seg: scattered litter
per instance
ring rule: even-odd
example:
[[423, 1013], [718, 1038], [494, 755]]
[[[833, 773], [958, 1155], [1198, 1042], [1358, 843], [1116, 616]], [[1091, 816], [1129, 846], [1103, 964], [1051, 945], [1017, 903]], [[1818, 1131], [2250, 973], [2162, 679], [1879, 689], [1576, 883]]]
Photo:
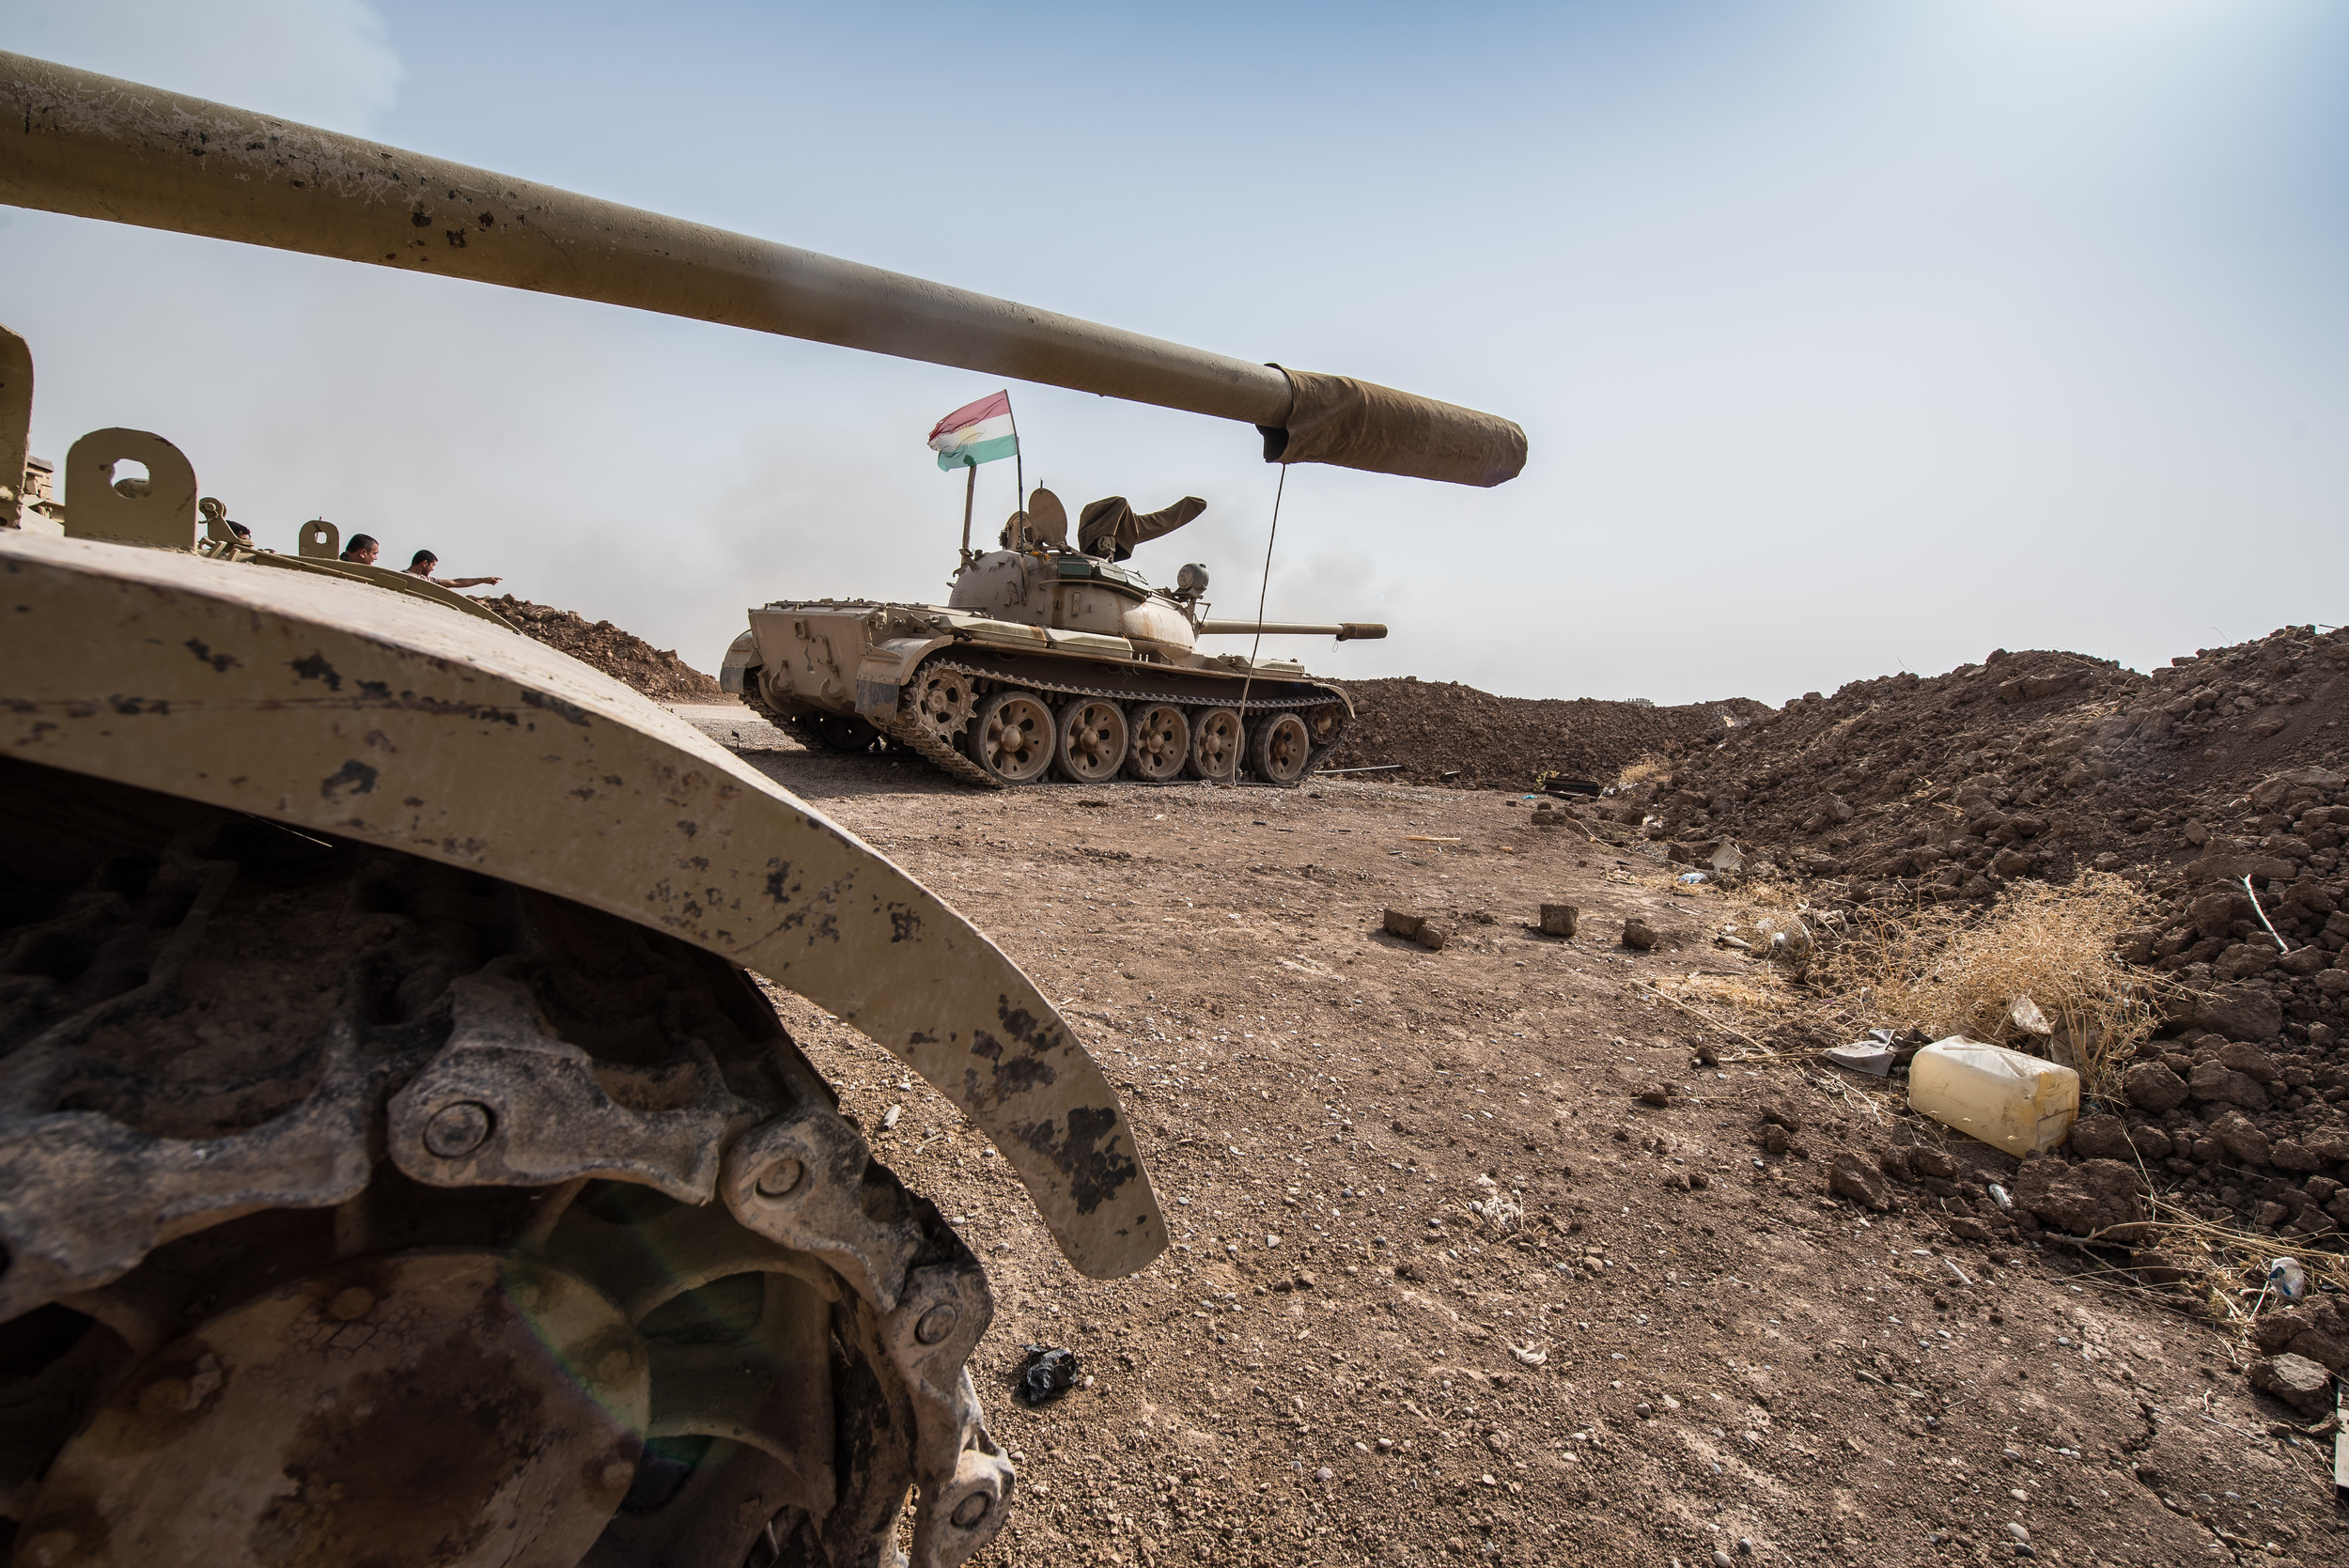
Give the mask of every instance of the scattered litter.
[[1890, 1046], [1876, 1040], [1865, 1040], [1828, 1048], [1822, 1054], [1829, 1064], [1858, 1073], [1879, 1078], [1888, 1077], [1894, 1063], [1894, 1054]]
[[1701, 884], [1706, 882], [1708, 878], [1706, 873], [1691, 871], [1679, 876], [1676, 879], [1678, 883], [1686, 885]]
[[1463, 842], [1462, 838], [1427, 835], [1404, 835], [1404, 842], [1422, 843], [1455, 844]]
[[2028, 994], [2020, 994], [2011, 1000], [2004, 1021], [2008, 1029], [2020, 1035], [2045, 1038], [2052, 1035], [2055, 1030], [2043, 1012]]
[[1471, 1199], [1467, 1205], [1470, 1213], [1499, 1233], [1506, 1234], [1515, 1231], [1522, 1221], [1524, 1214], [1523, 1206], [1500, 1189], [1497, 1183], [1488, 1175], [1479, 1175], [1474, 1183], [1484, 1196]]
[[901, 1104], [893, 1104], [884, 1112], [881, 1119], [882, 1130], [894, 1130], [903, 1116], [904, 1109]]
[[1961, 1284], [1970, 1287], [1976, 1282], [1952, 1260], [1945, 1257], [1942, 1261], [1951, 1272]]
[[2304, 1298], [2307, 1291], [2307, 1277], [2302, 1265], [2293, 1257], [2278, 1257], [2269, 1262], [2266, 1272], [2267, 1286], [2281, 1299], [2288, 1302], [2296, 1302]]
[[1022, 1345], [1025, 1357], [1018, 1372], [1019, 1381], [1016, 1391], [1021, 1402], [1032, 1406], [1041, 1405], [1058, 1398], [1077, 1383], [1079, 1373], [1078, 1356], [1073, 1349], [1035, 1345]]
[[1513, 1358], [1521, 1364], [1530, 1368], [1539, 1367], [1547, 1363], [1547, 1352], [1529, 1342], [1527, 1345], [1521, 1346], [1513, 1343], [1509, 1343], [1509, 1351]]
[[2011, 1212], [2014, 1206], [2011, 1195], [2001, 1184], [1992, 1183], [1986, 1188], [1987, 1194], [2001, 1212]]
[[1953, 1035], [1919, 1050], [1911, 1063], [1909, 1102], [1911, 1109], [2020, 1158], [2059, 1145], [2068, 1135], [2079, 1110], [2079, 1075], [2071, 1069], [2024, 1053]]
[[2249, 877], [2246, 876], [2241, 880], [2249, 898], [2250, 907], [2278, 946], [2279, 952], [2290, 952], [2290, 946], [2275, 929], [2260, 901], [2259, 895], [2253, 887]]

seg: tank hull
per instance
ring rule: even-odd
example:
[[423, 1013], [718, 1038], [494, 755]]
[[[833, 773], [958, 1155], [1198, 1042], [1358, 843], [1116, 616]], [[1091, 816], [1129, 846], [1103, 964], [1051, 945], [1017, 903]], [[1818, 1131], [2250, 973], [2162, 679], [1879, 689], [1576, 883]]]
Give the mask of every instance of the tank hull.
[[[1024, 625], [937, 606], [829, 600], [775, 602], [750, 613], [750, 627], [727, 656], [721, 676], [727, 689], [806, 743], [848, 752], [886, 744], [915, 752], [957, 779], [983, 787], [1042, 781], [1005, 776], [974, 753], [980, 706], [999, 692], [1033, 692], [1057, 710], [1084, 698], [1118, 706], [1129, 724], [1159, 706], [1177, 709], [1191, 727], [1219, 710], [1238, 716], [1243, 759], [1259, 725], [1291, 713], [1304, 727], [1306, 748], [1299, 766], [1273, 768], [1256, 781], [1288, 786], [1302, 782], [1341, 737], [1355, 714], [1346, 692], [1289, 661], [1192, 655], [1178, 664], [1114, 633]], [[941, 675], [958, 676], [968, 690], [941, 709], [935, 691]], [[1130, 757], [1114, 772], [1144, 782], [1168, 782]], [[1063, 767], [1059, 777], [1097, 783]], [[1219, 776], [1192, 767], [1189, 778]]]

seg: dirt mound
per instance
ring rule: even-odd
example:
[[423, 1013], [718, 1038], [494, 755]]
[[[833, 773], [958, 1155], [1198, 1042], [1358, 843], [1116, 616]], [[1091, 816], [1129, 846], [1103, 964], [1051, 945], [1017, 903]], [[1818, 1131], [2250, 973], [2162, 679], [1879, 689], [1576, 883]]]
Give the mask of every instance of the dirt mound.
[[2201, 652], [2145, 676], [2074, 653], [2000, 653], [1937, 678], [1896, 675], [1811, 696], [1682, 756], [1670, 775], [1627, 798], [1650, 813], [1649, 834], [1695, 846], [1728, 836], [1756, 863], [1844, 880], [1837, 891], [1862, 906], [1986, 900], [2018, 878], [2065, 882], [2086, 866], [2124, 875], [2153, 894], [2157, 919], [2121, 937], [2119, 957], [2169, 973], [2191, 990], [2108, 1093], [2132, 1147], [2248, 1223], [2321, 1234], [2349, 1227], [2348, 1022], [2341, 1017], [2349, 893], [2341, 856], [2349, 803], [2349, 634], [2287, 628], [2253, 643]]
[[1643, 756], [1672, 754], [1770, 711], [1748, 698], [1667, 707], [1625, 701], [1503, 698], [1465, 685], [1405, 677], [1340, 683], [1356, 704], [1357, 721], [1324, 766], [1334, 768], [1401, 763], [1401, 769], [1391, 777], [1403, 782], [1526, 789], [1544, 772], [1610, 784], [1623, 767]]
[[656, 700], [673, 702], [723, 701], [725, 695], [715, 680], [686, 664], [674, 650], [659, 650], [606, 620], [590, 623], [576, 613], [529, 602], [508, 595], [482, 600], [530, 636], [583, 661]]

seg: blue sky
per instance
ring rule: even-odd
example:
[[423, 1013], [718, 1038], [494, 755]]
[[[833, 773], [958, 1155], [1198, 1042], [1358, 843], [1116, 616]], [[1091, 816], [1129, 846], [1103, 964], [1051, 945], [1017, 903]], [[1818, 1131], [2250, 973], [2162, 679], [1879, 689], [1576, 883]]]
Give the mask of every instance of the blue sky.
[[[1515, 417], [1532, 443], [1525, 475], [1492, 492], [1308, 467], [1291, 475], [1269, 592], [1274, 615], [1387, 619], [1389, 642], [1295, 648], [1325, 672], [1457, 679], [1517, 695], [1783, 698], [1897, 669], [1938, 671], [1999, 646], [2066, 646], [2137, 665], [2341, 613], [2349, 416], [2349, 9], [2327, 0], [1920, 0], [1906, 4], [1059, 7], [364, 4], [359, 0], [4, 0], [0, 44], [1221, 350], [1381, 380]], [[14, 210], [1, 233], [7, 321], [32, 340], [39, 372], [35, 450], [55, 457], [81, 430], [127, 423], [168, 435], [267, 544], [318, 513], [537, 598], [612, 618], [710, 668], [749, 602], [787, 594], [941, 595], [962, 489], [921, 447], [929, 422], [1000, 380], [605, 308]], [[1028, 466], [1071, 503], [1122, 491], [1145, 507], [1197, 492], [1207, 517], [1136, 561], [1157, 579], [1203, 559], [1224, 613], [1252, 605], [1275, 478], [1242, 427], [1014, 383]], [[1013, 505], [1009, 464], [982, 474], [983, 511]]]

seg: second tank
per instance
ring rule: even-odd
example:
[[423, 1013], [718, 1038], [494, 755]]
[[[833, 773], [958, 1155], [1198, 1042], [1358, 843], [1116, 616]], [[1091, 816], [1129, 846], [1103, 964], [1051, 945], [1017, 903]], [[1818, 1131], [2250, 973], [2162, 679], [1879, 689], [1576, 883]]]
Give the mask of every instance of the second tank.
[[885, 745], [912, 750], [958, 780], [988, 788], [1031, 784], [1054, 774], [1072, 782], [1252, 779], [1282, 787], [1298, 785], [1341, 738], [1354, 713], [1346, 692], [1293, 661], [1200, 652], [1199, 638], [1227, 634], [1328, 635], [1339, 641], [1385, 637], [1386, 627], [1373, 623], [1307, 624], [1209, 619], [1205, 567], [1184, 565], [1172, 589], [1155, 588], [1124, 563], [1136, 545], [1175, 531], [1206, 508], [1195, 496], [1145, 515], [1115, 496], [1084, 506], [1072, 545], [1065, 506], [1040, 487], [1006, 523], [994, 551], [963, 550], [946, 604], [781, 599], [749, 611], [749, 629], [733, 642], [721, 671], [723, 687], [806, 744], [852, 753]]

